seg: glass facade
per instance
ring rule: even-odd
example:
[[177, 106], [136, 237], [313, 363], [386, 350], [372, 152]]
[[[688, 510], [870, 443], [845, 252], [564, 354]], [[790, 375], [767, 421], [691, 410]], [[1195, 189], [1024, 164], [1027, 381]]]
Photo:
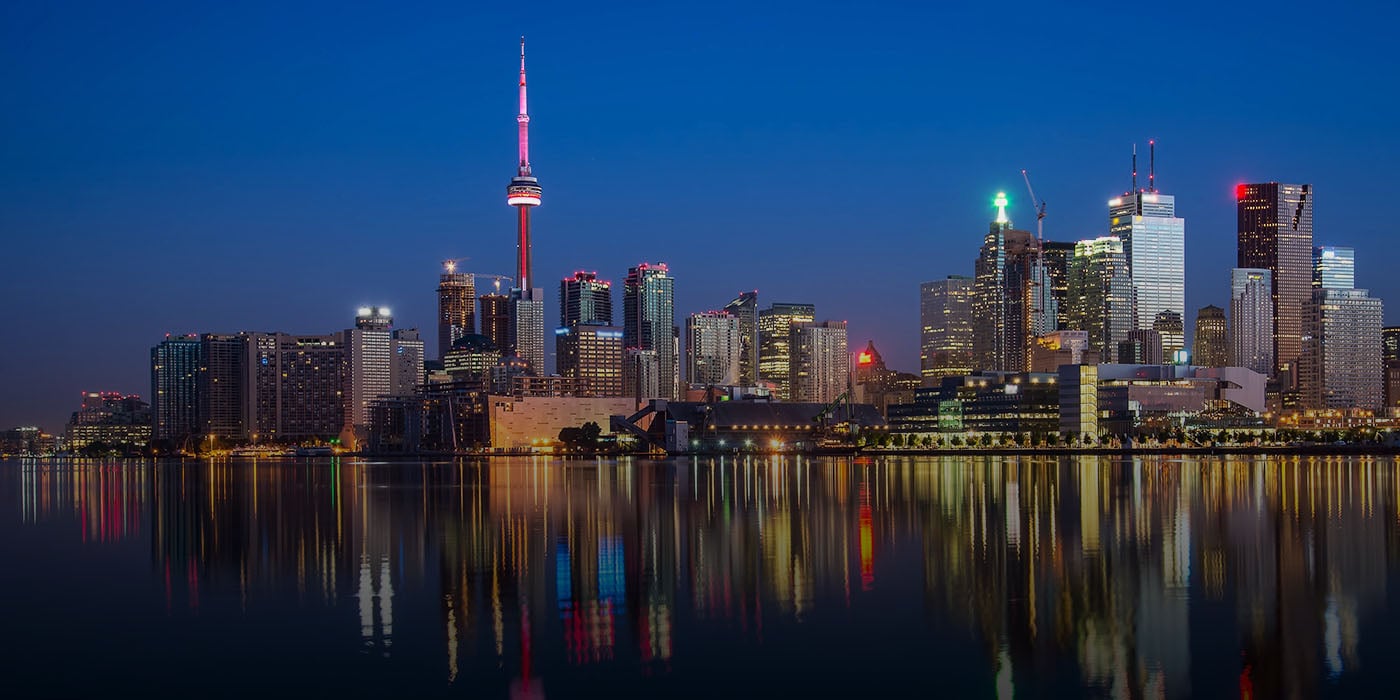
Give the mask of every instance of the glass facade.
[[669, 276], [668, 267], [663, 263], [656, 264], [643, 263], [629, 269], [624, 288], [624, 344], [627, 349], [655, 350], [657, 366], [657, 395], [649, 398], [677, 398], [679, 373], [677, 365], [676, 332], [674, 314], [674, 279]]
[[1241, 184], [1237, 188], [1238, 242], [1238, 267], [1268, 270], [1272, 276], [1274, 359], [1277, 370], [1292, 370], [1301, 352], [1304, 305], [1310, 301], [1312, 289], [1313, 249], [1313, 191], [1311, 185], [1270, 183]]
[[1384, 377], [1382, 345], [1383, 308], [1381, 300], [1370, 297], [1365, 289], [1318, 289], [1306, 306], [1302, 354], [1298, 364], [1299, 389], [1305, 408], [1316, 409], [1351, 408], [1376, 409], [1382, 406]]
[[1127, 194], [1109, 201], [1110, 235], [1119, 238], [1122, 242], [1135, 297], [1135, 329], [1151, 328], [1158, 315], [1165, 311], [1185, 312], [1185, 221], [1175, 215], [1174, 196], [1151, 192], [1137, 192]]
[[758, 330], [760, 343], [759, 362], [759, 374], [762, 381], [772, 383], [775, 387], [775, 396], [782, 400], [791, 400], [790, 385], [791, 345], [792, 324], [800, 322], [814, 322], [815, 307], [811, 304], [775, 303], [769, 308], [758, 313]]
[[1077, 243], [1074, 255], [1070, 262], [1066, 317], [1066, 324], [1069, 329], [1088, 331], [1089, 347], [1099, 352], [1101, 357], [1110, 358], [1116, 355], [1119, 343], [1127, 340], [1134, 323], [1133, 306], [1133, 293], [1123, 244], [1117, 237], [1106, 236]]
[[942, 377], [966, 375], [972, 373], [973, 327], [972, 304], [974, 281], [971, 277], [954, 275], [941, 280], [920, 284], [921, 340], [920, 367], [925, 386], [935, 386]]
[[1355, 252], [1353, 248], [1336, 246], [1316, 246], [1314, 250], [1313, 263], [1313, 289], [1355, 289]]
[[1231, 274], [1231, 303], [1229, 328], [1230, 334], [1231, 360], [1236, 365], [1268, 376], [1274, 372], [1274, 310], [1272, 292], [1272, 274], [1268, 269], [1246, 268], [1234, 268]]
[[692, 314], [687, 318], [686, 325], [687, 364], [685, 377], [690, 387], [696, 389], [711, 386], [738, 385], [740, 374], [741, 344], [740, 323], [738, 318], [724, 311], [708, 311]]
[[745, 386], [756, 386], [758, 379], [759, 358], [758, 315], [758, 296], [756, 291], [741, 293], [723, 309], [739, 320], [740, 348], [739, 382]]

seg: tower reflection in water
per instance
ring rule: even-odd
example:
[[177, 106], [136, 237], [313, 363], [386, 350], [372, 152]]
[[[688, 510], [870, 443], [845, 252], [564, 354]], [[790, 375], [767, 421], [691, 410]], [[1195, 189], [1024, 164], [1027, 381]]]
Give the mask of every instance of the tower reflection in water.
[[[24, 523], [67, 522], [85, 542], [150, 537], [152, 566], [172, 612], [198, 611], [201, 592], [236, 593], [245, 611], [269, 600], [294, 598], [302, 608], [355, 611], [363, 653], [390, 657], [397, 640], [436, 637], [445, 683], [508, 679], [516, 695], [542, 696], [544, 679], [565, 668], [612, 663], [667, 675], [689, 635], [763, 645], [766, 625], [801, 625], [821, 611], [845, 610], [840, 624], [859, 627], [873, 600], [915, 587], [923, 599], [893, 600], [909, 616], [922, 615], [928, 634], [979, 648], [984, 667], [985, 686], [1005, 695], [1069, 668], [1077, 683], [1115, 697], [1174, 697], [1231, 690], [1260, 698], [1312, 695], [1320, 685], [1361, 671], [1362, 621], [1385, 608], [1388, 577], [1396, 565], [1399, 484], [1391, 461], [1377, 458], [1002, 458], [816, 459], [776, 456], [684, 460], [562, 461], [540, 458], [419, 464], [348, 462], [24, 463], [19, 469], [17, 504]], [[1230, 653], [1231, 687], [1192, 688], [1193, 668], [1207, 652], [1192, 643], [1203, 638]], [[438, 630], [394, 620], [407, 596], [438, 597]]]

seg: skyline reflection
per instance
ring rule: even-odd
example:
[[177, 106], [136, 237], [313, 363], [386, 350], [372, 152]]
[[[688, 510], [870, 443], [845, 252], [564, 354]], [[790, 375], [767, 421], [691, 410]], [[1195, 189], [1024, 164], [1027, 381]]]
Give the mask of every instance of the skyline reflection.
[[[414, 671], [396, 680], [434, 692], [465, 686], [526, 697], [587, 694], [585, 688], [703, 693], [725, 677], [714, 669], [773, 675], [756, 683], [779, 692], [819, 692], [842, 659], [922, 657], [929, 668], [905, 668], [909, 678], [866, 678], [877, 688], [928, 681], [929, 673], [952, 674], [957, 694], [1003, 697], [1071, 693], [1123, 698], [1308, 697], [1395, 681], [1382, 659], [1396, 648], [1367, 645], [1387, 638], [1400, 509], [1400, 485], [1390, 458], [928, 457], [865, 459], [773, 456], [677, 460], [567, 461], [539, 458], [421, 463], [234, 461], [0, 463], [0, 517], [11, 539], [43, 537], [81, 543], [87, 550], [147, 543], [146, 569], [165, 609], [140, 610], [195, 630], [202, 620], [278, 612], [288, 625], [312, 625], [328, 646], [353, 643], [359, 657]], [[62, 611], [36, 610], [20, 623], [47, 624]]]

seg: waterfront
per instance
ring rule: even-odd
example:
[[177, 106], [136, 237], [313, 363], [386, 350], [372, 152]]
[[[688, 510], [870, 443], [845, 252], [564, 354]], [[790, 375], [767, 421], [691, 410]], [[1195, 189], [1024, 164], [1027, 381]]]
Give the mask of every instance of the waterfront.
[[875, 695], [943, 693], [953, 697], [1361, 697], [1389, 695], [1400, 673], [1387, 659], [1399, 650], [1400, 485], [1392, 458], [1357, 456], [1003, 456], [808, 458], [789, 456], [608, 461], [519, 458], [430, 463], [380, 463], [346, 460], [0, 461], [0, 593], [9, 612], [0, 670], [25, 696], [160, 695], [230, 696], [269, 691], [349, 695], [522, 697]]

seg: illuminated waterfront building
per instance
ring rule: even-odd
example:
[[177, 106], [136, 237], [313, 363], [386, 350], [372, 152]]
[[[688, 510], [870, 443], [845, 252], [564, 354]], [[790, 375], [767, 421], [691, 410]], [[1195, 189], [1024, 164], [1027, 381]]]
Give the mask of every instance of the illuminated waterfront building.
[[198, 380], [198, 421], [201, 438], [212, 436], [217, 439], [236, 443], [246, 441], [249, 437], [250, 417], [246, 399], [247, 392], [248, 335], [243, 333], [230, 335], [205, 333], [201, 337], [201, 368]]
[[1198, 310], [1195, 326], [1192, 365], [1208, 367], [1225, 367], [1231, 364], [1229, 353], [1229, 337], [1224, 309], [1213, 305], [1209, 305]]
[[1076, 244], [1069, 270], [1069, 288], [1066, 300], [1066, 328], [1088, 332], [1089, 346], [1103, 357], [1111, 357], [1133, 329], [1133, 291], [1122, 241], [1112, 235], [1081, 241]]
[[1057, 329], [1062, 330], [1070, 329], [1067, 325], [1064, 316], [1069, 300], [1069, 269], [1077, 244], [1073, 242], [1043, 241], [1041, 244], [1043, 249], [1042, 256], [1050, 289], [1050, 293], [1057, 310]]
[[346, 398], [347, 406], [345, 413], [347, 433], [361, 433], [369, 423], [369, 406], [371, 401], [391, 393], [392, 381], [391, 359], [393, 355], [390, 347], [392, 318], [388, 307], [361, 307], [357, 313], [355, 327], [344, 332], [348, 375]]
[[1159, 331], [1151, 329], [1137, 329], [1129, 332], [1127, 339], [1119, 344], [1117, 355], [1117, 363], [1127, 364], [1160, 365], [1166, 362], [1163, 345], [1162, 337]]
[[758, 292], [754, 291], [742, 292], [724, 307], [724, 311], [736, 317], [739, 323], [740, 344], [739, 383], [745, 386], [754, 386], [758, 383], [759, 357], [758, 307]]
[[1382, 330], [1383, 356], [1383, 364], [1386, 376], [1385, 385], [1385, 405], [1389, 408], [1400, 408], [1400, 327], [1387, 327]]
[[496, 292], [480, 296], [481, 334], [491, 340], [492, 344], [504, 353], [510, 346], [510, 300], [509, 296]]
[[827, 403], [834, 401], [848, 389], [849, 361], [846, 321], [825, 321], [821, 322], [798, 322], [791, 324], [790, 349], [791, 357], [789, 386], [793, 401], [802, 402]]
[[202, 345], [197, 335], [169, 336], [151, 350], [151, 366], [153, 429], [152, 436], [154, 440], [172, 442], [177, 449], [189, 437], [196, 435], [199, 430], [199, 375], [202, 364]]
[[1381, 300], [1370, 297], [1366, 290], [1321, 288], [1313, 292], [1312, 298], [1305, 308], [1303, 335], [1303, 351], [1298, 364], [1299, 392], [1305, 409], [1377, 409], [1383, 405], [1384, 374], [1382, 343], [1383, 309]]
[[476, 333], [476, 299], [475, 280], [473, 274], [456, 272], [456, 261], [447, 261], [437, 289], [438, 299], [438, 359], [444, 359], [456, 341], [463, 336]]
[[964, 375], [972, 371], [973, 329], [972, 303], [974, 286], [974, 278], [951, 274], [946, 279], [922, 283], [920, 289], [921, 340], [920, 371], [926, 385], [934, 385], [940, 377]]
[[1275, 371], [1274, 353], [1274, 314], [1272, 274], [1268, 269], [1244, 268], [1233, 268], [1231, 275], [1231, 294], [1229, 328], [1231, 357], [1234, 364], [1271, 376]]
[[[1008, 201], [1004, 193], [999, 193], [995, 201], [998, 212], [985, 237], [976, 262], [972, 302], [973, 328], [973, 366], [978, 370], [1025, 371], [1030, 345], [1036, 332], [1034, 328], [1037, 287], [1038, 244], [1033, 234], [1012, 228], [1005, 212]], [[1046, 284], [1041, 296], [1050, 295]]]
[[[657, 366], [657, 394], [646, 398], [674, 398], [678, 395], [679, 371], [677, 364], [676, 331], [674, 317], [674, 282], [665, 263], [642, 263], [629, 269], [624, 285], [624, 346], [628, 349], [655, 351]], [[642, 394], [629, 387], [628, 394]]]
[[660, 364], [656, 350], [624, 347], [624, 394], [638, 402], [661, 397]]
[[1355, 289], [1355, 252], [1353, 248], [1337, 246], [1315, 246], [1313, 257], [1313, 289]]
[[1161, 339], [1164, 362], [1180, 364], [1177, 359], [1177, 353], [1184, 349], [1185, 332], [1184, 327], [1184, 320], [1180, 312], [1168, 309], [1159, 313], [1153, 321], [1151, 328], [1158, 333]]
[[761, 381], [773, 384], [776, 396], [781, 400], [793, 400], [790, 387], [792, 325], [797, 322], [814, 322], [815, 308], [813, 304], [788, 303], [776, 303], [758, 313], [758, 329], [760, 346], [759, 357], [759, 377]]
[[1270, 183], [1240, 184], [1236, 189], [1238, 228], [1238, 267], [1269, 270], [1272, 287], [1273, 356], [1277, 372], [1292, 371], [1302, 350], [1304, 307], [1311, 299], [1313, 268], [1313, 190], [1311, 185]]
[[691, 387], [720, 386], [731, 386], [740, 384], [740, 365], [743, 351], [739, 319], [725, 311], [707, 311], [691, 314], [686, 321], [686, 381]]
[[124, 395], [117, 392], [84, 392], [81, 407], [72, 414], [65, 431], [65, 443], [68, 450], [80, 451], [92, 445], [98, 445], [113, 449], [125, 451], [144, 450], [150, 442], [152, 431], [151, 406], [136, 395]]
[[565, 328], [581, 324], [609, 326], [613, 325], [613, 313], [610, 281], [598, 280], [595, 272], [577, 272], [571, 277], [560, 280], [560, 327]]

